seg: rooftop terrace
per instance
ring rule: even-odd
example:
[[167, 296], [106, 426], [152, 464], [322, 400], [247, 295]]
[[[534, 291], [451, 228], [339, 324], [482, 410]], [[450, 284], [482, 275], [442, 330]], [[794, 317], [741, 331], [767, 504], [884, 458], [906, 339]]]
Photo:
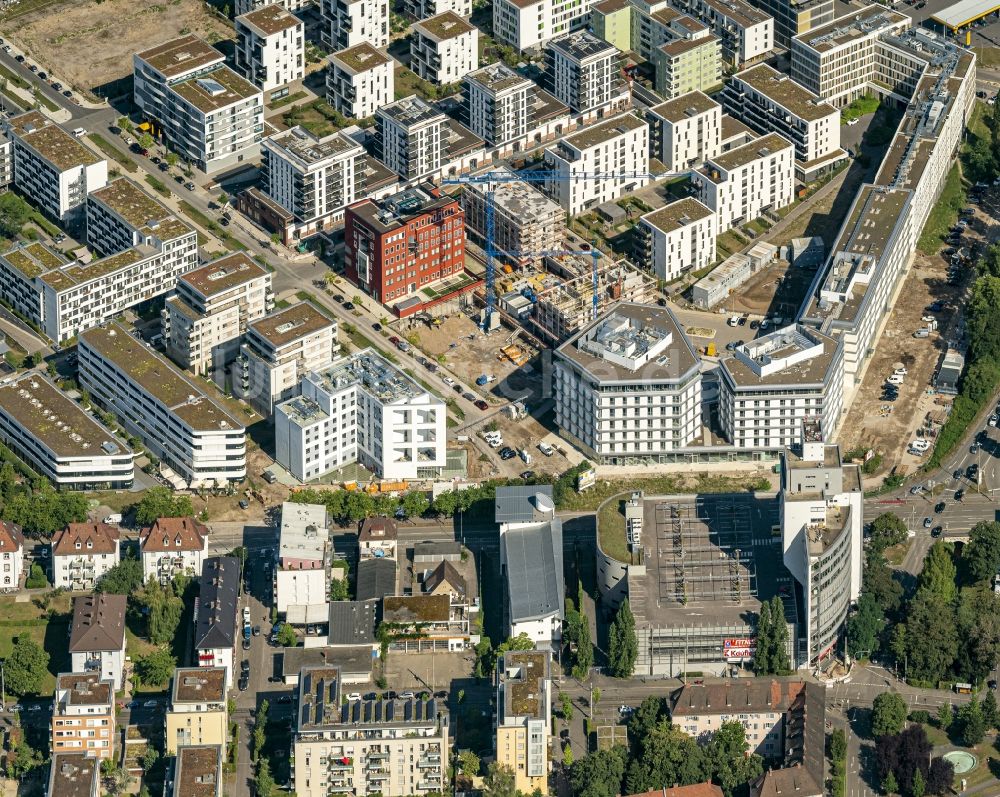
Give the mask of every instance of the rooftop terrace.
[[188, 72], [201, 69], [215, 63], [221, 63], [224, 59], [224, 55], [198, 36], [192, 34], [177, 38], [141, 52], [136, 55], [168, 79], [181, 75]]

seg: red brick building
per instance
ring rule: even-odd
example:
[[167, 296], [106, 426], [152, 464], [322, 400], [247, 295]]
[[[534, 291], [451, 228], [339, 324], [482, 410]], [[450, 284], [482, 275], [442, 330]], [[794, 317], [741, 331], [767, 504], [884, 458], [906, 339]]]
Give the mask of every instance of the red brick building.
[[401, 316], [409, 315], [426, 306], [473, 287], [475, 282], [465, 274], [465, 217], [459, 202], [430, 185], [408, 189], [378, 202], [365, 200], [348, 207], [345, 214], [345, 275], [361, 290], [384, 304], [389, 305]]

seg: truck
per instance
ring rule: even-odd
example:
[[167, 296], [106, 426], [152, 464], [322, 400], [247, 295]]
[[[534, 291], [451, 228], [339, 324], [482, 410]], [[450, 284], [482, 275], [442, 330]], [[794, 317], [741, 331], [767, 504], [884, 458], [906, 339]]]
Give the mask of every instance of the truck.
[[483, 374], [476, 378], [476, 386], [484, 386], [494, 381], [494, 376], [492, 375]]

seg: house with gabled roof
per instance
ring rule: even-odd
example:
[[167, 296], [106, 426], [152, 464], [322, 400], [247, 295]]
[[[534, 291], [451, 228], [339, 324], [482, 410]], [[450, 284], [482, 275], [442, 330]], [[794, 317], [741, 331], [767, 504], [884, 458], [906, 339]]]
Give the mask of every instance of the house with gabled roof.
[[190, 517], [175, 518], [159, 518], [151, 526], [140, 533], [140, 543], [144, 581], [153, 578], [165, 585], [176, 575], [200, 576], [203, 563], [208, 553], [208, 528]]
[[53, 587], [75, 590], [92, 590], [98, 579], [120, 562], [119, 543], [120, 532], [116, 527], [103, 523], [71, 523], [53, 537], [51, 544]]

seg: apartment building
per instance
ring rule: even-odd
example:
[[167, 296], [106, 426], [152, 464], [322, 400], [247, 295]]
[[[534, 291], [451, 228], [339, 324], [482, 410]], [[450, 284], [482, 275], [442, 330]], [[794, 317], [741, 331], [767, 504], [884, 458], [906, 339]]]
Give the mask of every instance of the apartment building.
[[795, 145], [796, 175], [801, 182], [811, 182], [848, 156], [840, 146], [841, 112], [768, 64], [760, 64], [733, 76], [721, 94], [726, 111], [760, 134], [777, 133]]
[[52, 573], [53, 587], [74, 590], [91, 590], [98, 579], [120, 561], [119, 546], [119, 532], [117, 527], [102, 523], [69, 523], [66, 528], [55, 533], [51, 541]]
[[[545, 183], [545, 190], [569, 215], [575, 215], [639, 189], [649, 182], [649, 127], [639, 118], [630, 113], [581, 130], [559, 141], [555, 147], [547, 148], [544, 153], [545, 166], [556, 174]], [[609, 175], [598, 179], [573, 179], [573, 175], [582, 174]]]
[[24, 536], [20, 526], [8, 521], [0, 521], [0, 585], [5, 590], [15, 590], [20, 588], [21, 577], [24, 572]]
[[88, 193], [106, 185], [108, 178], [107, 161], [96, 155], [76, 138], [38, 111], [33, 110], [11, 117], [6, 123], [6, 132], [10, 139], [11, 151], [11, 175], [14, 186], [41, 208], [44, 213], [62, 224], [73, 224], [81, 222]]
[[321, 40], [328, 49], [338, 51], [366, 42], [377, 48], [386, 48], [389, 43], [389, 5], [387, 0], [321, 0]]
[[[269, 0], [236, 0], [234, 8], [234, 12], [236, 16], [242, 15], [270, 4]], [[294, 13], [311, 6], [309, 0], [278, 0], [278, 4], [282, 6], [287, 10]]]
[[242, 252], [222, 256], [179, 277], [173, 294], [166, 300], [161, 316], [163, 336], [167, 354], [181, 367], [198, 375], [212, 376], [223, 383], [225, 367], [238, 356], [240, 345], [250, 323], [264, 317], [274, 306], [274, 296], [271, 286], [271, 273]]
[[622, 81], [620, 74], [620, 53], [615, 47], [586, 30], [582, 30], [552, 39], [545, 47], [544, 87], [575, 113], [585, 113], [609, 106], [620, 89]]
[[144, 445], [163, 461], [178, 482], [194, 487], [242, 480], [246, 474], [245, 427], [196, 381], [182, 372], [168, 360], [132, 336], [122, 324], [112, 324], [81, 333], [78, 346], [80, 383], [98, 405], [113, 413], [128, 431], [141, 439]]
[[446, 155], [443, 150], [443, 141], [448, 120], [444, 113], [414, 95], [377, 109], [375, 147], [377, 157], [391, 170], [405, 180], [412, 180], [438, 171], [446, 161]]
[[805, 0], [801, 3], [794, 0], [755, 0], [758, 8], [774, 19], [774, 34], [775, 44], [783, 48], [790, 48], [795, 37], [809, 32], [833, 21], [835, 17], [835, 5], [833, 0]]
[[697, 91], [680, 96], [647, 110], [647, 119], [650, 129], [650, 152], [652, 157], [660, 160], [669, 172], [678, 172], [693, 168], [722, 152], [722, 107], [702, 92]]
[[620, 51], [625, 52], [631, 50], [631, 28], [632, 6], [629, 0], [603, 0], [594, 4], [591, 8], [590, 28], [597, 37], [607, 42]]
[[698, 271], [709, 267], [715, 260], [716, 216], [709, 208], [692, 198], [686, 197], [642, 216], [636, 229], [637, 251], [637, 262], [649, 264], [657, 278], [669, 282], [690, 271]]
[[115, 685], [94, 672], [75, 672], [57, 675], [51, 724], [51, 752], [54, 756], [67, 753], [80, 753], [89, 758], [100, 760], [113, 759], [115, 734]]
[[470, 611], [463, 594], [460, 598], [445, 591], [435, 595], [422, 594], [405, 596], [387, 595], [382, 598], [382, 620], [391, 628], [389, 646], [390, 651], [405, 653], [409, 652], [418, 653], [431, 651], [450, 652], [459, 652], [470, 648]]
[[593, 0], [524, 0], [497, 0], [493, 4], [493, 32], [498, 40], [521, 51], [531, 50], [535, 51], [554, 37], [584, 29], [588, 23]]
[[654, 86], [657, 92], [669, 100], [694, 91], [707, 91], [722, 84], [721, 57], [721, 47], [719, 39], [708, 32], [707, 28], [688, 17], [683, 17], [687, 22], [688, 34], [656, 47], [651, 58], [655, 68]]
[[465, 186], [462, 196], [467, 231], [473, 231], [485, 247], [486, 225], [486, 210], [488, 189], [492, 188], [494, 226], [493, 231], [493, 246], [498, 256], [510, 264], [521, 267], [537, 261], [546, 253], [565, 248], [561, 242], [565, 227], [562, 209], [533, 185], [516, 179], [515, 173], [506, 166], [496, 170], [497, 176], [503, 180], [489, 185], [482, 183], [470, 183]]
[[719, 420], [726, 437], [736, 447], [777, 451], [799, 444], [804, 426], [817, 422], [826, 430], [836, 429], [843, 409], [843, 389], [842, 350], [836, 341], [816, 329], [798, 324], [793, 324], [765, 335], [737, 348], [732, 354], [720, 358], [719, 369], [720, 379]]
[[113, 433], [55, 386], [49, 378], [37, 371], [30, 371], [0, 385], [0, 439], [18, 455], [59, 489], [106, 490], [131, 488], [134, 476], [133, 455], [129, 447]]
[[419, 292], [427, 288], [437, 289], [447, 283], [471, 287], [473, 281], [460, 279], [465, 273], [465, 245], [464, 212], [457, 200], [427, 183], [401, 192], [379, 202], [364, 200], [348, 208], [345, 219], [344, 248], [345, 276], [366, 294], [387, 305], [394, 305], [400, 314], [416, 312], [424, 304]]
[[108, 681], [114, 691], [123, 690], [125, 683], [126, 637], [125, 628], [126, 596], [102, 593], [97, 593], [73, 598], [73, 617], [70, 630], [69, 651], [73, 673], [93, 672], [103, 681]]
[[208, 527], [189, 517], [159, 518], [149, 527], [141, 530], [139, 540], [144, 582], [152, 578], [165, 585], [178, 575], [197, 577], [201, 574], [204, 560], [208, 554]]
[[332, 792], [361, 797], [372, 792], [417, 795], [444, 791], [447, 781], [449, 738], [448, 717], [435, 699], [347, 700], [343, 692], [340, 668], [328, 667], [303, 668], [299, 677], [297, 704], [298, 710], [292, 727], [292, 788], [299, 797], [325, 797]]
[[346, 116], [361, 119], [373, 116], [377, 109], [394, 102], [394, 62], [384, 51], [377, 49], [366, 41], [328, 56], [326, 84], [327, 103]]
[[165, 735], [164, 742], [166, 755], [177, 755], [178, 751], [191, 746], [216, 745], [224, 747], [228, 744], [229, 734], [226, 686], [226, 670], [221, 667], [187, 667], [176, 669], [172, 680], [169, 703], [165, 717]]
[[418, 20], [427, 19], [449, 11], [466, 18], [471, 16], [473, 9], [472, 0], [404, 0], [404, 12], [412, 18]]
[[727, 65], [739, 68], [758, 62], [771, 55], [775, 45], [775, 22], [771, 15], [743, 0], [674, 0], [674, 5], [708, 26], [720, 40], [723, 58]]
[[525, 138], [534, 126], [534, 107], [533, 100], [537, 87], [534, 82], [520, 75], [501, 61], [465, 75], [462, 82], [463, 121], [473, 133], [484, 139], [489, 146], [499, 146], [503, 144]]
[[863, 490], [859, 466], [843, 463], [838, 445], [825, 443], [815, 427], [804, 430], [797, 450], [786, 450], [783, 461], [781, 491], [779, 501], [784, 563], [801, 588], [804, 611], [800, 626], [807, 654], [799, 657], [800, 666], [807, 668], [820, 666], [842, 646], [846, 620], [860, 593], [862, 577]]
[[351, 462], [359, 462], [383, 479], [413, 479], [436, 475], [446, 463], [445, 404], [371, 349], [365, 349], [337, 360], [329, 368], [308, 373], [301, 382], [301, 395], [276, 406], [275, 415], [276, 460], [298, 480], [308, 481]]
[[658, 456], [689, 445], [702, 435], [700, 359], [669, 309], [622, 302], [555, 350], [555, 412], [560, 434], [602, 465], [658, 461]]
[[277, 2], [235, 17], [237, 39], [235, 57], [236, 69], [255, 86], [272, 97], [287, 94], [287, 90], [276, 91], [289, 83], [303, 78], [305, 65], [304, 46], [304, 24]]
[[0, 131], [0, 187], [6, 187], [12, 184], [13, 180], [13, 144], [10, 137], [4, 133]]
[[210, 174], [232, 167], [257, 156], [263, 132], [263, 96], [262, 91], [225, 65], [223, 54], [195, 35], [189, 34], [133, 55], [134, 100], [141, 114], [154, 123], [158, 132], [173, 150], [203, 171]]
[[717, 215], [717, 234], [759, 217], [766, 211], [773, 212], [792, 203], [794, 196], [794, 146], [778, 134], [772, 133], [710, 159], [699, 169], [691, 172], [693, 186], [698, 199]]
[[199, 668], [222, 668], [225, 674], [223, 693], [227, 692], [234, 685], [235, 650], [239, 633], [239, 621], [237, 617], [241, 574], [240, 560], [234, 557], [211, 557], [204, 560], [201, 575], [199, 600], [195, 610], [194, 646]]
[[538, 788], [545, 792], [548, 783], [550, 734], [552, 719], [552, 660], [550, 651], [533, 650], [529, 651], [507, 651], [501, 655], [496, 668], [497, 691], [496, 736], [497, 762], [513, 771], [516, 790], [526, 794]]
[[286, 621], [294, 623], [293, 615], [308, 616], [312, 607], [318, 607], [320, 616], [325, 616], [327, 612], [329, 573], [332, 550], [326, 506], [286, 502], [282, 504], [277, 557], [277, 570], [275, 578], [275, 597], [278, 614], [287, 614]]
[[271, 416], [274, 405], [297, 394], [301, 380], [307, 372], [320, 369], [330, 364], [339, 346], [337, 339], [337, 322], [321, 313], [310, 302], [300, 302], [250, 324], [233, 370], [233, 391], [236, 396], [245, 400], [264, 416]]
[[81, 753], [65, 753], [52, 754], [49, 770], [46, 797], [99, 797], [101, 789], [101, 777], [98, 758], [89, 758]]
[[223, 752], [225, 748], [225, 743], [219, 744], [180, 747], [177, 751], [172, 774], [172, 789], [169, 797], [223, 797]]
[[448, 11], [436, 16], [416, 22], [411, 26], [410, 47], [410, 68], [421, 78], [437, 84], [450, 84], [458, 81], [478, 68], [479, 62], [478, 29], [453, 12]]

